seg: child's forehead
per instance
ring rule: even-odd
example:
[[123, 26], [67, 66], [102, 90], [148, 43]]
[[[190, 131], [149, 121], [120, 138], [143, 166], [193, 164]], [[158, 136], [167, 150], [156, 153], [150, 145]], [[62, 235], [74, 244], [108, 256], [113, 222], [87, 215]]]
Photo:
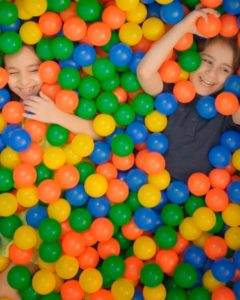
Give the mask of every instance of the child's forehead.
[[40, 58], [37, 55], [32, 47], [24, 46], [23, 46], [20, 51], [15, 54], [11, 55], [5, 55], [4, 60], [5, 66], [6, 68], [22, 66], [22, 67], [25, 66], [26, 67], [34, 65], [39, 65], [41, 62]]

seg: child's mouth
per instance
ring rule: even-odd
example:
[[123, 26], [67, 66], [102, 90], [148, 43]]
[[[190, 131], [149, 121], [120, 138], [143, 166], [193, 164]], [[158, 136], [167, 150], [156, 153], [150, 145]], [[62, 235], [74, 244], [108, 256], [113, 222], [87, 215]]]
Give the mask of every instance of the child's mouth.
[[203, 79], [200, 75], [199, 80], [200, 78], [200, 82], [203, 86], [207, 87], [211, 87], [215, 84], [208, 81], [205, 79]]

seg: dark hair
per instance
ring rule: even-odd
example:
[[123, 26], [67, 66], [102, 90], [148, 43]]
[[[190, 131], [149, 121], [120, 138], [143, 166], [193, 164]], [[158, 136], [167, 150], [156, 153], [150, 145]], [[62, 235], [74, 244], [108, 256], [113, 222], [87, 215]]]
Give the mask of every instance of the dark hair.
[[198, 48], [199, 53], [200, 52], [204, 51], [205, 48], [211, 44], [218, 42], [230, 46], [233, 51], [234, 55], [233, 64], [233, 69], [235, 73], [239, 67], [240, 61], [240, 49], [238, 44], [238, 40], [237, 36], [231, 37], [229, 38], [218, 35], [217, 36], [209, 39], [198, 39], [196, 40]]

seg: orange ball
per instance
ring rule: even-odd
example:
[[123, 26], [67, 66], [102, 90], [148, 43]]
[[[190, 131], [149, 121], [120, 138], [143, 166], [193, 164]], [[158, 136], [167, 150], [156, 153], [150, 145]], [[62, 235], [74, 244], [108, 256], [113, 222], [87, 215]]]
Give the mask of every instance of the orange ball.
[[188, 179], [187, 184], [190, 192], [194, 195], [198, 196], [202, 196], [206, 194], [210, 188], [210, 181], [207, 175], [203, 174], [205, 173], [195, 172], [197, 173], [193, 173]]
[[217, 236], [211, 236], [209, 237], [208, 237], [203, 246], [203, 249], [206, 255], [209, 259], [216, 260], [220, 258], [224, 258], [227, 253], [227, 249], [228, 249], [226, 241], [221, 237]]
[[144, 149], [140, 151], [139, 151], [136, 156], [135, 161], [136, 165], [139, 169], [143, 169], [143, 167], [146, 156], [149, 152], [149, 151]]
[[148, 40], [148, 39], [143, 36], [142, 36], [141, 40], [135, 45], [130, 48], [132, 48], [134, 52], [143, 51], [141, 52], [146, 52], [151, 48], [152, 42]]
[[85, 36], [87, 32], [87, 26], [86, 22], [79, 17], [75, 16], [68, 18], [65, 22], [63, 26], [63, 30], [64, 34], [69, 40], [74, 41], [78, 41], [85, 37]]
[[23, 115], [24, 111], [24, 107], [22, 103], [17, 101], [8, 101], [4, 106], [2, 110], [2, 114], [6, 122], [10, 124], [18, 124], [22, 122], [24, 118]]
[[211, 38], [216, 36], [220, 33], [221, 27], [221, 19], [211, 14], [208, 14], [208, 21], [207, 23], [203, 17], [201, 17], [198, 19], [196, 24], [198, 32], [202, 35], [207, 38]]
[[108, 241], [112, 236], [114, 231], [114, 227], [112, 223], [109, 219], [102, 217], [95, 219], [92, 223], [90, 227], [90, 231], [92, 235], [96, 238], [97, 241]]
[[122, 227], [122, 233], [124, 237], [130, 240], [135, 240], [142, 235], [143, 235], [144, 231], [137, 227], [132, 218], [130, 222]]
[[55, 99], [57, 93], [62, 89], [59, 84], [55, 83], [57, 84], [49, 84], [43, 83], [43, 85], [41, 87], [41, 91], [47, 96], [53, 100]]
[[209, 174], [209, 177], [210, 183], [212, 187], [216, 187], [221, 189], [225, 189], [227, 187], [231, 180], [231, 176], [229, 172], [225, 169], [220, 169], [214, 168], [216, 169], [211, 170]]
[[212, 8], [216, 8], [222, 4], [223, 0], [201, 0], [201, 4], [205, 7]]
[[90, 25], [89, 26], [87, 30], [87, 36], [86, 34], [87, 39], [90, 43], [91, 44], [95, 46], [102, 46], [108, 43], [111, 37], [111, 31], [109, 27], [109, 26], [102, 22], [95, 22]]
[[217, 110], [220, 114], [225, 115], [231, 115], [238, 111], [239, 105], [238, 98], [233, 93], [229, 92], [222, 92], [216, 97], [215, 104]]
[[96, 169], [96, 173], [103, 175], [109, 181], [113, 179], [116, 179], [118, 174], [116, 167], [112, 164], [113, 163], [108, 162], [106, 163], [105, 163], [98, 165]]
[[72, 231], [69, 231], [69, 232], [65, 234], [62, 240], [62, 248], [64, 253], [71, 256], [79, 256], [84, 252], [85, 248], [85, 241], [83, 235], [80, 233]]
[[39, 74], [43, 82], [47, 83], [48, 84], [52, 84], [56, 83], [58, 79], [58, 75], [61, 69], [58, 63], [54, 61], [49, 60], [41, 63], [41, 64], [39, 67]]
[[109, 200], [110, 201], [114, 203], [119, 203], [124, 202], [127, 198], [129, 194], [129, 189], [127, 183], [119, 179], [113, 179], [109, 181], [109, 183], [106, 195]]
[[37, 174], [36, 170], [32, 165], [24, 163], [20, 163], [14, 170], [13, 173], [13, 177], [15, 185], [17, 188], [21, 188], [31, 186], [34, 184], [37, 178]]
[[105, 259], [109, 256], [113, 255], [118, 256], [120, 253], [120, 245], [118, 241], [114, 238], [111, 238], [107, 241], [102, 241], [98, 243], [97, 250], [99, 255], [101, 259]]
[[180, 76], [181, 69], [179, 65], [176, 61], [172, 60], [166, 60], [162, 65], [159, 71], [159, 73], [164, 83], [174, 83], [178, 81]]
[[31, 165], [35, 166], [39, 165], [42, 161], [43, 155], [43, 150], [41, 146], [38, 143], [32, 142], [28, 149], [24, 151], [19, 153], [21, 161], [27, 163], [31, 164]]
[[172, 250], [169, 250], [159, 249], [155, 257], [155, 262], [160, 266], [164, 273], [171, 275], [174, 271], [179, 262], [179, 258], [176, 252], [171, 249]]
[[33, 142], [38, 142], [42, 141], [45, 136], [47, 128], [47, 124], [44, 123], [39, 121], [29, 119], [25, 122], [24, 127], [24, 129], [29, 133]]
[[145, 172], [150, 175], [152, 175], [157, 174], [165, 169], [165, 165], [166, 165], [164, 157], [160, 153], [156, 152], [147, 152], [145, 156], [142, 167]]
[[86, 247], [84, 251], [78, 258], [79, 267], [84, 270], [89, 268], [93, 268], [97, 267], [97, 266], [99, 262], [99, 257], [98, 253], [96, 249], [92, 247]]
[[49, 11], [40, 16], [39, 21], [39, 27], [43, 34], [50, 36], [52, 36], [56, 34], [61, 30], [62, 26], [62, 20], [58, 13], [52, 12]]
[[189, 33], [186, 33], [177, 43], [174, 48], [178, 51], [184, 51], [190, 48], [193, 42], [193, 34]]
[[39, 198], [42, 202], [47, 203], [49, 204], [54, 202], [60, 198], [61, 193], [61, 189], [59, 185], [55, 180], [51, 179], [46, 179], [41, 182], [38, 187], [38, 192]]
[[76, 92], [72, 90], [61, 90], [57, 92], [55, 99], [56, 106], [61, 110], [68, 113], [73, 113], [74, 111], [77, 107], [79, 102], [79, 100], [78, 96]]
[[186, 103], [191, 102], [194, 98], [196, 93], [194, 85], [189, 81], [187, 80], [182, 80], [178, 82], [177, 82], [174, 87], [173, 89], [173, 93], [175, 96], [178, 102], [182, 103]]
[[9, 78], [9, 75], [5, 68], [0, 67], [0, 88], [2, 88], [6, 86], [8, 82]]
[[117, 97], [118, 101], [118, 103], [125, 103], [127, 100], [127, 94], [126, 90], [125, 90], [121, 87], [120, 86], [116, 88], [113, 92], [113, 94]]
[[229, 200], [228, 195], [223, 189], [219, 188], [216, 187], [208, 191], [205, 198], [206, 205], [212, 210], [216, 212], [220, 212], [224, 211], [227, 207], [229, 203]]
[[91, 246], [97, 243], [97, 241], [94, 236], [93, 236], [89, 230], [84, 230], [86, 231], [82, 232], [82, 234], [84, 238], [86, 246]]
[[112, 294], [109, 290], [103, 289], [98, 290], [97, 292], [90, 294], [90, 296], [89, 300], [113, 300], [113, 298]]
[[125, 22], [126, 18], [126, 14], [121, 9], [114, 5], [110, 5], [103, 10], [102, 16], [102, 20], [111, 30], [115, 30], [121, 28], [121, 27]]
[[126, 269], [125, 267], [124, 277], [130, 280], [135, 281], [139, 280], [140, 278], [140, 276], [141, 270], [144, 265], [143, 261], [139, 258], [134, 256], [131, 256], [125, 259], [125, 263]]
[[78, 183], [80, 179], [80, 175], [76, 167], [72, 165], [67, 165], [67, 164], [62, 166], [55, 172], [55, 176], [54, 176], [56, 181], [62, 189], [70, 189], [76, 186]]
[[62, 19], [64, 22], [69, 18], [76, 16], [77, 16], [76, 7], [76, 2], [71, 2], [70, 6], [67, 6], [69, 7], [65, 10], [61, 12], [60, 11], [60, 15]]
[[60, 290], [62, 299], [65, 300], [82, 300], [84, 297], [84, 292], [81, 287], [78, 280], [68, 280], [62, 284]]
[[125, 171], [131, 169], [134, 164], [134, 154], [132, 153], [127, 156], [123, 157], [117, 156], [117, 155], [113, 153], [112, 156], [112, 160], [113, 164], [117, 169], [121, 171]]
[[225, 37], [231, 37], [235, 36], [238, 32], [238, 21], [237, 17], [229, 14], [225, 14], [220, 17], [221, 22], [221, 26], [220, 35], [224, 36]]
[[185, 239], [184, 239], [180, 233], [177, 233], [177, 242], [171, 250], [173, 250], [178, 254], [182, 254], [189, 245], [189, 242]]
[[23, 250], [23, 249], [18, 248], [15, 244], [11, 244], [10, 248], [9, 249], [9, 257], [11, 261], [15, 264], [20, 265], [24, 265], [28, 263], [32, 260], [33, 253], [32, 249]]
[[229, 288], [225, 286], [220, 286], [213, 290], [211, 300], [237, 300], [237, 299], [233, 291]]

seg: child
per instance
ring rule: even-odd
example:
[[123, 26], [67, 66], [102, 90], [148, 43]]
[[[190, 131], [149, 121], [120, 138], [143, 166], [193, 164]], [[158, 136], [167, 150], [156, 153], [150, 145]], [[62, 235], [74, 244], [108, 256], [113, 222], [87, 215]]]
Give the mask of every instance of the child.
[[82, 119], [74, 115], [66, 113], [58, 109], [54, 102], [40, 91], [42, 83], [38, 70], [41, 61], [34, 51], [33, 47], [24, 45], [16, 54], [10, 55], [6, 55], [4, 58], [5, 67], [9, 74], [9, 80], [8, 85], [11, 91], [17, 95], [23, 102], [26, 113], [23, 115], [27, 118], [47, 123], [59, 124], [75, 134], [80, 133], [88, 134], [90, 136], [94, 139], [99, 139], [98, 135], [95, 133], [92, 125], [92, 121]]
[[[166, 165], [173, 178], [179, 180], [186, 180], [193, 172], [203, 172], [207, 174], [212, 168], [208, 160], [208, 153], [212, 146], [216, 145], [222, 132], [235, 124], [240, 124], [240, 109], [232, 116], [227, 117], [222, 115], [218, 115], [214, 118], [210, 120], [203, 120], [195, 111], [195, 100], [187, 104], [179, 104], [176, 112], [169, 117], [167, 127], [165, 133], [169, 141], [169, 149], [166, 155]], [[236, 71], [239, 63], [239, 50], [236, 40], [219, 37], [203, 41], [199, 50], [202, 60], [201, 66], [196, 71], [191, 73], [189, 79], [193, 84], [196, 91], [197, 97], [202, 96], [212, 95], [220, 91], [224, 86], [226, 79]], [[204, 8], [195, 10], [187, 15], [184, 19], [167, 32], [148, 52], [141, 61], [138, 67], [137, 73], [139, 81], [145, 91], [151, 95], [155, 96], [163, 91], [163, 83], [158, 70], [181, 37], [188, 32], [195, 34], [200, 35], [197, 30], [196, 22], [199, 17], [203, 17], [207, 21], [208, 19], [207, 14], [211, 14], [219, 16], [216, 11], [208, 8]]]

